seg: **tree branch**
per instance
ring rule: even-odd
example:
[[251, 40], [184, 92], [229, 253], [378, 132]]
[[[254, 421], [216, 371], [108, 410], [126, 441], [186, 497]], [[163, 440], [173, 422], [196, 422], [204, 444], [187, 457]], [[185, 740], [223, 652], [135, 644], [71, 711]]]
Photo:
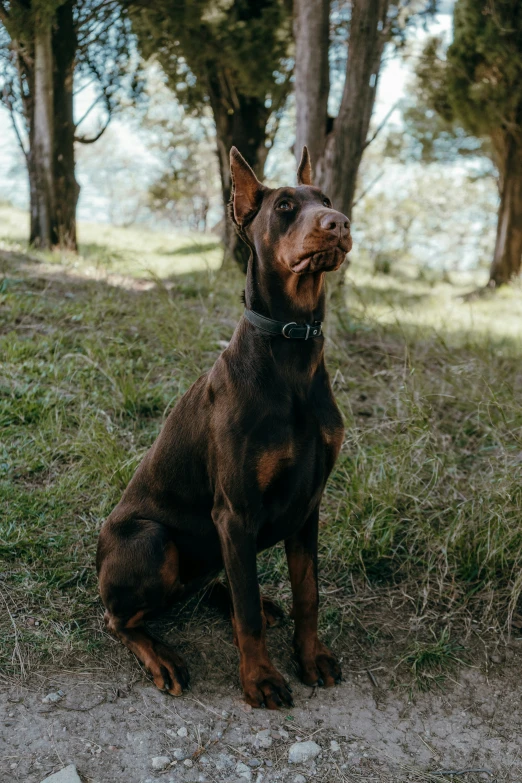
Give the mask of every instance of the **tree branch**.
[[3, 102], [7, 107], [9, 112], [12, 125], [20, 147], [22, 151], [27, 163], [28, 161], [28, 152], [25, 147], [15, 119], [15, 110], [12, 104], [7, 87], [5, 85], [3, 92]]
[[391, 108], [370, 138], [365, 142], [363, 149], [364, 150], [376, 139], [379, 134], [383, 129], [387, 123], [391, 116], [399, 106], [400, 101], [397, 101]]
[[369, 184], [357, 198], [353, 203], [353, 208], [363, 199], [379, 180], [383, 177], [384, 173], [382, 170]]
[[74, 140], [77, 142], [84, 144], [91, 144], [97, 141], [103, 134], [107, 128], [110, 123], [111, 118], [110, 113], [105, 124], [101, 129], [95, 136], [90, 138], [84, 137], [79, 137], [75, 135]]
[[100, 100], [100, 99], [104, 97], [103, 94], [99, 94], [91, 105], [77, 123], [75, 127], [78, 128], [81, 124], [87, 117]]

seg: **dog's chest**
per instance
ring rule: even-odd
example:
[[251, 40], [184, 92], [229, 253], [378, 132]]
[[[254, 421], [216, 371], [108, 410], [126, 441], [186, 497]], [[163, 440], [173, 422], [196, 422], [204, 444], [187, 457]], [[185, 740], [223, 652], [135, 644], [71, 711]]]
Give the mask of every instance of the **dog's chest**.
[[332, 397], [320, 409], [304, 406], [299, 410], [293, 410], [287, 426], [273, 429], [271, 441], [258, 454], [255, 471], [257, 485], [262, 495], [264, 505], [272, 519], [277, 520], [288, 513], [305, 514], [319, 502], [325, 483], [339, 453], [344, 433], [341, 416]]

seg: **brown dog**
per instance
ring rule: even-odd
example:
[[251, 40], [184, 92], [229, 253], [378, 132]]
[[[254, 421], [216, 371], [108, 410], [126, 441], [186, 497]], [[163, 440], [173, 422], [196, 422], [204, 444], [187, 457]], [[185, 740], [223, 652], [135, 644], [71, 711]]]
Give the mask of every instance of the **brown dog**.
[[170, 648], [152, 638], [143, 627], [144, 618], [186, 594], [188, 585], [199, 585], [215, 577], [224, 565], [231, 594], [235, 637], [240, 655], [240, 678], [248, 704], [273, 708], [293, 704], [289, 687], [269, 659], [265, 641], [266, 616], [271, 606], [262, 603], [256, 571], [256, 553], [284, 539], [293, 594], [294, 647], [304, 684], [330, 686], [341, 680], [341, 668], [333, 655], [318, 639], [317, 547], [319, 508], [326, 481], [343, 442], [343, 421], [334, 399], [325, 365], [321, 325], [325, 308], [324, 275], [339, 268], [351, 246], [348, 218], [333, 209], [328, 197], [311, 185], [308, 153], [305, 147], [298, 171], [298, 187], [271, 189], [263, 186], [235, 148], [230, 152], [233, 187], [231, 214], [240, 234], [251, 248], [245, 291], [246, 314], [240, 319], [229, 345], [208, 373], [198, 379], [170, 414], [160, 434], [138, 468], [122, 498], [100, 530], [97, 565], [107, 627], [140, 659], [151, 674], [157, 687], [177, 696], [189, 684], [185, 662]]

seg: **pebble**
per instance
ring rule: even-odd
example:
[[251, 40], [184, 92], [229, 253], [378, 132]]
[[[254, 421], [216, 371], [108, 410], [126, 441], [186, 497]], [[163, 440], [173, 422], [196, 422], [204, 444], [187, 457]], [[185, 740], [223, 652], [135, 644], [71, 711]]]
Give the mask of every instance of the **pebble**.
[[341, 750], [340, 746], [338, 742], [334, 740], [333, 739], [330, 743], [330, 748], [331, 752], [336, 753], [337, 753]]
[[250, 781], [252, 777], [252, 773], [248, 766], [241, 762], [236, 765], [235, 771], [239, 777], [244, 779]]
[[151, 759], [151, 765], [153, 770], [158, 771], [162, 771], [166, 769], [170, 765], [171, 761], [168, 756], [158, 756]]
[[193, 762], [192, 760], [187, 758], [187, 759], [184, 760], [184, 765], [190, 768], [193, 767]]
[[256, 747], [268, 749], [272, 746], [273, 742], [270, 729], [268, 729], [259, 731], [256, 735], [254, 743]]
[[48, 694], [42, 699], [42, 703], [46, 704], [59, 702], [63, 697], [65, 695], [63, 691], [59, 690], [56, 692], [52, 692]]
[[184, 760], [187, 754], [186, 753], [183, 749], [179, 748], [175, 748], [172, 753], [175, 759], [179, 761], [180, 761]]
[[307, 742], [294, 743], [289, 750], [289, 762], [298, 764], [313, 760], [315, 758], [320, 754], [321, 750], [320, 746], [316, 743], [312, 741], [305, 741]]
[[46, 778], [42, 783], [81, 783], [80, 779], [75, 766], [73, 765], [69, 765], [58, 772]]
[[248, 766], [254, 768], [261, 766], [262, 762], [258, 759], [257, 758], [253, 758], [248, 761]]
[[306, 779], [304, 775], [299, 774], [295, 776], [293, 780], [293, 783], [306, 783]]
[[215, 764], [216, 768], [220, 771], [224, 770], [233, 766], [235, 762], [230, 756], [224, 753], [220, 753], [217, 757]]
[[180, 737], [186, 737], [188, 736], [188, 732], [186, 728], [187, 727], [180, 727], [182, 728], [178, 729], [177, 734]]

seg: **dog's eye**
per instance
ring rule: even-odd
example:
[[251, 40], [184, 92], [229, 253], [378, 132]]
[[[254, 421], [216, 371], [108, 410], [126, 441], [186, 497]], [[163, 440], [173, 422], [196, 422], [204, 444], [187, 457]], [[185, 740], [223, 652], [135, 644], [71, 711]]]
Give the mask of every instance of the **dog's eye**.
[[277, 206], [277, 209], [284, 211], [288, 211], [292, 209], [293, 207], [292, 203], [288, 200], [284, 200], [280, 202], [279, 202]]
[[326, 197], [324, 197], [323, 200], [323, 205], [328, 208], [331, 208], [331, 201]]

